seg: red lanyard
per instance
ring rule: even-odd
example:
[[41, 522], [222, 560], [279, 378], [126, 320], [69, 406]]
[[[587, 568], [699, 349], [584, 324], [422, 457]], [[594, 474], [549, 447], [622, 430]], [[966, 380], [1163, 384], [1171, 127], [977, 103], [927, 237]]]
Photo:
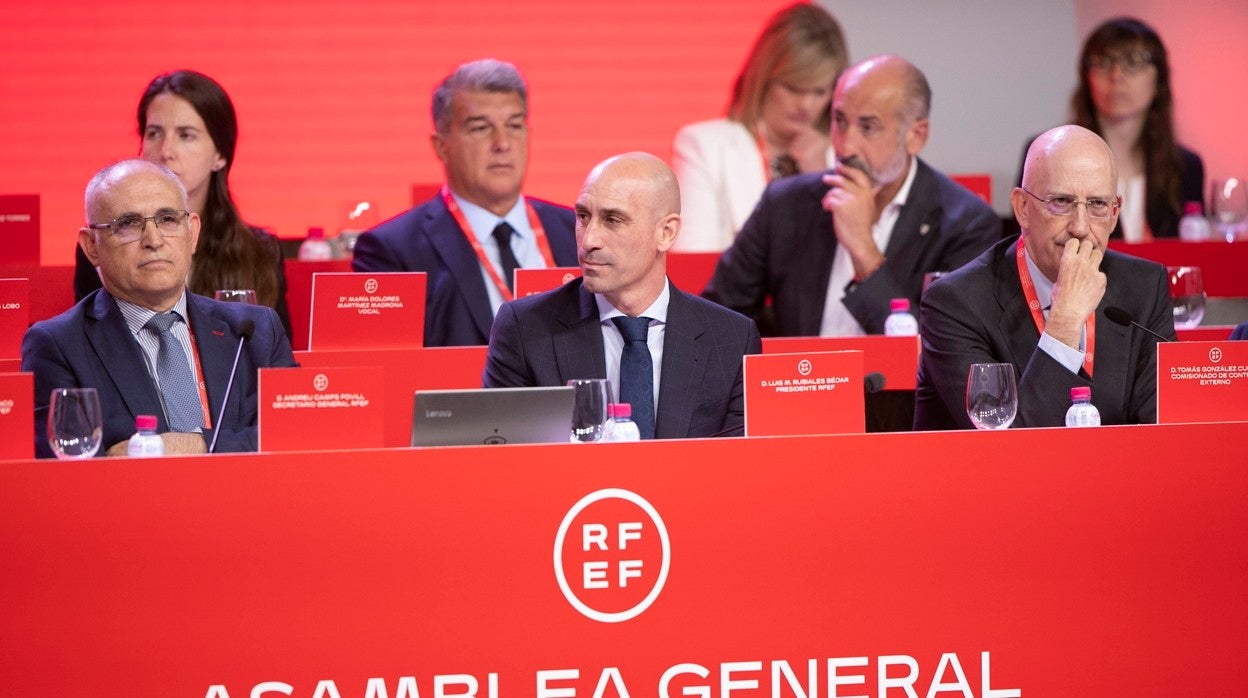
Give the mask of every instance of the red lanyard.
[[[1026, 262], [1024, 245], [1021, 240], [1017, 243], [1016, 258], [1021, 283], [1028, 306], [1038, 331], [1043, 334], [1045, 327], [1045, 321], [1032, 278]], [[1085, 349], [1084, 369], [1090, 378], [1093, 374], [1095, 335], [1095, 311], [1085, 321], [1085, 332], [1086, 336]]]
[[[440, 191], [444, 204], [450, 212], [476, 254], [482, 267], [486, 270], [504, 300], [509, 301], [513, 299], [512, 293], [488, 257], [451, 193], [448, 187], [444, 185]], [[529, 220], [540, 253], [545, 261], [547, 267], [554, 267], [555, 265], [548, 241], [539, 218], [532, 204], [526, 200], [526, 207]]]
[[189, 321], [189, 313], [186, 322], [191, 344], [191, 352], [194, 363], [195, 372], [197, 379], [197, 384], [203, 415], [204, 424], [206, 429], [212, 428], [206, 385], [199, 354], [197, 341]]

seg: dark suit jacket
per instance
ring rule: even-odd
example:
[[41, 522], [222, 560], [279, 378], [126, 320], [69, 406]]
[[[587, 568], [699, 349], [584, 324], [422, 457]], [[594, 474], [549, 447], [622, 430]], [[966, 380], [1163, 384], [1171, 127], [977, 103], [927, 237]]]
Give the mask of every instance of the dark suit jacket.
[[[470, 244], [439, 195], [361, 235], [357, 240], [352, 266], [355, 271], [386, 272], [424, 272], [428, 274], [424, 343], [426, 347], [487, 344], [493, 317], [479, 261]], [[578, 265], [574, 228], [574, 213], [568, 208], [527, 197], [533, 206], [544, 227], [556, 266], [574, 266]]]
[[[761, 353], [761, 342], [755, 324], [747, 318], [672, 287], [665, 333], [656, 423], [656, 438], [687, 438], [742, 434], [744, 422], [743, 355]], [[483, 381], [485, 387], [561, 386], [573, 378], [606, 378], [605, 353], [597, 304], [578, 279], [555, 290], [503, 304], [493, 326]]]
[[[1204, 211], [1206, 200], [1204, 190], [1204, 163], [1198, 154], [1179, 145], [1178, 147], [1180, 162], [1180, 209], [1176, 210], [1167, 205], [1160, 205], [1156, 202], [1148, 202], [1145, 211], [1145, 218], [1152, 233], [1155, 238], [1174, 238], [1178, 236], [1178, 225], [1183, 213], [1181, 206], [1190, 201], [1200, 202]], [[1015, 186], [1021, 186], [1023, 170], [1027, 151], [1037, 136], [1033, 136], [1024, 147], [1016, 177]], [[1111, 239], [1122, 239], [1121, 225], [1117, 224], [1111, 234]]]
[[[822, 181], [823, 172], [778, 179], [767, 187], [759, 203], [730, 248], [721, 257], [703, 296], [748, 316], [758, 318], [768, 296], [772, 299], [776, 324], [767, 333], [783, 336], [818, 336], [837, 243], [830, 214], [820, 204], [828, 188]], [[884, 254], [888, 260], [877, 272], [861, 283], [851, 283], [843, 302], [868, 333], [879, 334], [890, 311], [889, 300], [905, 297], [917, 309], [925, 273], [954, 270], [1000, 239], [1001, 220], [983, 201], [916, 157], [917, 172], [906, 204], [902, 209]]]
[[1234, 328], [1229, 338], [1232, 340], [1248, 340], [1248, 322], [1244, 322]]
[[[146, 413], [159, 417], [158, 432], [168, 432], [159, 392], [147, 369], [142, 349], [132, 335], [118, 306], [109, 292], [99, 289], [59, 316], [34, 324], [24, 335], [22, 346], [22, 370], [34, 373], [36, 454], [40, 457], [53, 456], [45, 434], [50, 395], [55, 388], [92, 387], [98, 390], [104, 421], [100, 454], [135, 433], [135, 416]], [[222, 423], [214, 426], [221, 431], [216, 451], [254, 451], [257, 447], [257, 368], [296, 366], [287, 338], [274, 311], [269, 307], [223, 302], [187, 293], [188, 319], [196, 340], [212, 418], [217, 420], [239, 340], [236, 330], [246, 318], [256, 323], [253, 335], [245, 344]], [[211, 442], [213, 430], [205, 430], [205, 442]]]
[[1117, 325], [1104, 317], [1104, 307], [1118, 306], [1146, 327], [1174, 340], [1173, 312], [1165, 269], [1159, 264], [1107, 250], [1101, 268], [1108, 278], [1106, 292], [1097, 308], [1093, 380], [1082, 369], [1074, 375], [1037, 346], [1040, 337], [1022, 291], [1015, 256], [1016, 238], [1001, 242], [963, 268], [934, 282], [924, 294], [920, 320], [922, 347], [916, 396], [915, 430], [973, 428], [965, 411], [966, 380], [971, 363], [996, 362], [1012, 363], [1017, 371], [1019, 408], [1013, 426], [1061, 426], [1070, 403], [1070, 388], [1089, 385], [1103, 424], [1151, 423], [1156, 421], [1156, 339], [1139, 329]]

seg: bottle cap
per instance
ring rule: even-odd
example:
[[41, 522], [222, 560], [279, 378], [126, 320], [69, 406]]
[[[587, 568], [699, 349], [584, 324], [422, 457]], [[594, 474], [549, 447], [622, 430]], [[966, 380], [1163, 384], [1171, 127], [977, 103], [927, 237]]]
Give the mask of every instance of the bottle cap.
[[607, 408], [607, 414], [608, 420], [616, 416], [616, 403], [608, 403]]
[[307, 235], [308, 239], [324, 239], [324, 227], [309, 227]]
[[1189, 201], [1184, 204], [1184, 215], [1201, 215], [1203, 212], [1203, 207], [1201, 202], [1193, 201]]
[[890, 312], [897, 312], [899, 311], [906, 312], [910, 311], [910, 303], [908, 298], [895, 298], [890, 300]]
[[1083, 400], [1090, 400], [1091, 394], [1091, 388], [1086, 386], [1072, 387], [1070, 393], [1072, 401]]
[[157, 417], [153, 415], [137, 415], [135, 420], [136, 430], [140, 431], [149, 430], [155, 430], [158, 425]]
[[616, 417], [629, 418], [631, 419], [631, 403], [615, 403], [615, 409], [614, 414]]

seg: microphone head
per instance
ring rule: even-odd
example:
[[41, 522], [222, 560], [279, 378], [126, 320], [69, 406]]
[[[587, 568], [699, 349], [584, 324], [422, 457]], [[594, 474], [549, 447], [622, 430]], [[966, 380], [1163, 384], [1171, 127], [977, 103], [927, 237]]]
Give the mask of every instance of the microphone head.
[[879, 372], [870, 372], [864, 376], [864, 390], [866, 394], [872, 394], [880, 392], [884, 389], [886, 381], [885, 376]]
[[249, 339], [253, 336], [255, 329], [255, 322], [251, 319], [244, 319], [239, 325], [237, 329], [237, 334], [244, 339]]
[[1105, 317], [1113, 322], [1122, 326], [1127, 327], [1131, 325], [1133, 321], [1133, 317], [1127, 311], [1115, 306], [1106, 306], [1104, 310]]

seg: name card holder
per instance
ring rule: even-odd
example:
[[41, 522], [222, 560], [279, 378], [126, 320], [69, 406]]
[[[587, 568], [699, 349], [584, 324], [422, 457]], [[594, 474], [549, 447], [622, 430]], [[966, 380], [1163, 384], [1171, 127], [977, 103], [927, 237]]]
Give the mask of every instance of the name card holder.
[[745, 410], [745, 436], [767, 436], [863, 433], [865, 429], [863, 351], [840, 351], [750, 355], [744, 356]]
[[519, 268], [514, 271], [514, 278], [515, 298], [521, 298], [555, 289], [581, 276], [581, 271], [579, 267], [554, 267], [537, 269], [533, 268]]
[[1158, 423], [1171, 423], [1248, 421], [1248, 342], [1228, 341], [1204, 342], [1167, 342], [1158, 344], [1157, 379], [1157, 411]]
[[258, 371], [259, 412], [258, 417], [258, 449], [263, 452], [371, 448], [383, 447], [384, 375], [374, 366], [336, 367], [263, 368]]
[[0, 441], [0, 459], [34, 459], [34, 434], [33, 373], [0, 373], [0, 434], [6, 435]]
[[30, 323], [30, 283], [28, 279], [0, 279], [0, 359], [20, 358], [21, 341]]
[[372, 348], [418, 348], [423, 346], [426, 288], [426, 274], [422, 272], [372, 273], [367, 272], [349, 273], [318, 273], [313, 276], [308, 348], [314, 350]]

